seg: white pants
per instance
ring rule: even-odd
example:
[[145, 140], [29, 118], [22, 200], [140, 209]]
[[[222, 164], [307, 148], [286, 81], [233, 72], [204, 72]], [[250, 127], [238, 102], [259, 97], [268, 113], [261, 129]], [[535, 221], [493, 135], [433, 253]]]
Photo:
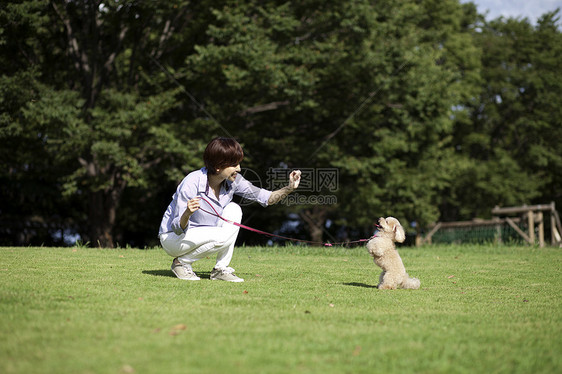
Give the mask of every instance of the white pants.
[[[198, 227], [190, 228], [183, 234], [177, 235], [173, 232], [165, 233], [160, 235], [161, 244], [166, 253], [171, 256], [178, 259], [181, 263], [190, 267], [196, 261], [216, 253], [217, 257], [215, 268], [220, 269], [225, 269], [230, 264], [233, 254], [234, 246], [239, 230], [237, 226], [219, 219], [219, 225], [216, 227]], [[225, 206], [222, 215], [225, 219], [239, 223], [241, 222], [242, 214], [240, 206], [231, 202]]]

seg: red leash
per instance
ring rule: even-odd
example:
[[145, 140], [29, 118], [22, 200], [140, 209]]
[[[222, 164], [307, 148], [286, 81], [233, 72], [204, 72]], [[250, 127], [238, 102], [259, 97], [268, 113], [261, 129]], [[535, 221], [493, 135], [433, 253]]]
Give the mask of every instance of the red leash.
[[213, 212], [208, 211], [200, 207], [199, 209], [206, 213], [214, 216], [219, 218], [224, 221], [244, 229], [264, 235], [283, 239], [296, 242], [300, 242], [330, 247], [334, 245], [341, 245], [348, 244], [365, 242], [369, 241], [372, 237], [368, 239], [361, 239], [353, 241], [336, 243], [329, 243], [317, 242], [287, 237], [267, 232], [250, 227], [234, 221], [229, 220], [221, 216], [216, 210], [210, 202], [203, 197], [198, 196], [203, 200], [210, 206]]

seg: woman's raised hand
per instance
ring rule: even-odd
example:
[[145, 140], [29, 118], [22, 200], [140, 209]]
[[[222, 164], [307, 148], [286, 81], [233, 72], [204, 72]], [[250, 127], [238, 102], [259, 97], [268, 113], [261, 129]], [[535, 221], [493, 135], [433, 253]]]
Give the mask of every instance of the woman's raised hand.
[[301, 175], [301, 171], [299, 170], [295, 170], [291, 172], [289, 176], [289, 187], [292, 189], [296, 189], [298, 186], [300, 182]]

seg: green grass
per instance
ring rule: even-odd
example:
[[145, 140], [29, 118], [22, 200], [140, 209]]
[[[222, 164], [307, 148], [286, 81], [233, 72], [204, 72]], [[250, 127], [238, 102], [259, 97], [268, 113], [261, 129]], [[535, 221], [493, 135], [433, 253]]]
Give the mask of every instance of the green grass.
[[204, 278], [197, 283], [175, 279], [169, 269], [171, 259], [161, 250], [62, 248], [0, 248], [0, 373], [13, 373], [383, 373], [562, 373], [561, 249], [503, 246], [452, 246], [401, 248], [401, 255], [410, 274], [421, 279], [421, 290], [378, 291], [375, 287], [379, 271], [364, 249], [290, 247], [286, 248], [237, 248], [232, 265], [246, 282], [238, 284], [211, 281], [207, 278], [215, 261], [208, 259], [195, 263], [195, 270]]

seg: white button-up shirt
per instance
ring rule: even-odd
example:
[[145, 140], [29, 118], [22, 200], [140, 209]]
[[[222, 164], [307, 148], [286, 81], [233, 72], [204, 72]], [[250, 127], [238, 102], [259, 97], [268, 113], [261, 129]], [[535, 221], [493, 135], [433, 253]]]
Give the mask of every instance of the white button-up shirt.
[[[174, 232], [179, 235], [185, 231], [181, 229], [180, 222], [181, 217], [187, 208], [187, 202], [197, 196], [201, 196], [211, 203], [218, 214], [222, 214], [223, 208], [232, 201], [235, 194], [249, 200], [258, 202], [264, 207], [268, 205], [268, 201], [272, 192], [255, 186], [239, 174], [237, 174], [235, 181], [231, 182], [227, 180], [222, 184], [218, 198], [211, 192], [208, 183], [207, 168], [203, 168], [192, 172], [187, 175], [178, 186], [176, 191], [173, 196], [172, 200], [164, 214], [159, 230], [159, 234], [170, 232]], [[197, 210], [191, 215], [186, 231], [193, 227], [212, 226], [217, 226], [219, 218], [212, 215], [201, 210]], [[214, 212], [202, 198], [200, 204], [202, 208], [208, 211]]]

